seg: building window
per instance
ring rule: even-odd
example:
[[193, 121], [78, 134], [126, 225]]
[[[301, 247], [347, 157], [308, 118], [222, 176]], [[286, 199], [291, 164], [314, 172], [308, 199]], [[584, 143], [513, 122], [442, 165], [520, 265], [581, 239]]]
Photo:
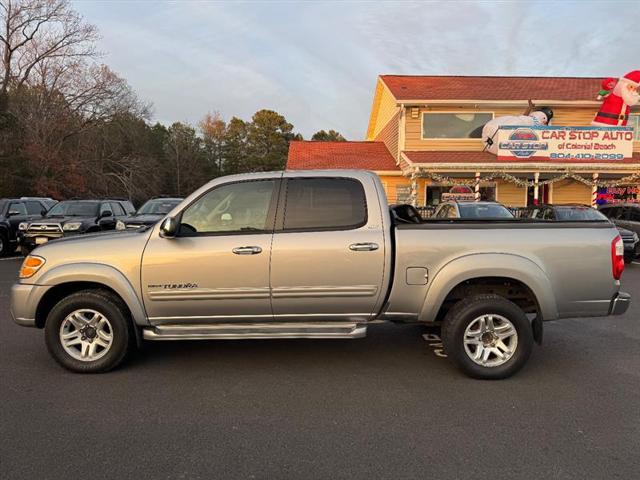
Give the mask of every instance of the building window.
[[635, 135], [635, 139], [636, 141], [640, 141], [640, 114], [634, 114], [630, 116], [628, 124], [628, 125], [633, 127], [634, 129]]
[[[426, 206], [434, 206], [438, 205], [443, 201], [442, 196], [443, 193], [449, 193], [454, 186], [450, 185], [432, 184], [426, 186]], [[483, 182], [480, 186], [480, 200], [485, 201], [496, 201], [496, 182], [489, 182], [485, 183]], [[462, 196], [462, 198], [466, 198], [466, 196]]]
[[424, 112], [422, 118], [422, 139], [481, 139], [482, 129], [485, 124], [494, 118], [493, 112], [470, 112], [444, 113]]

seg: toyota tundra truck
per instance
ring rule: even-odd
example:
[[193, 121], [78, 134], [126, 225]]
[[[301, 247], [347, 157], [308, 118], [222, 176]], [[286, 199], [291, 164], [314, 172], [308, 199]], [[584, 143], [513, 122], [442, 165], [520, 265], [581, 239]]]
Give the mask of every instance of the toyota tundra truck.
[[440, 326], [446, 354], [464, 373], [475, 378], [494, 379], [509, 377], [525, 365], [535, 343], [541, 343], [544, 322], [573, 317], [594, 317], [623, 314], [630, 304], [630, 295], [620, 291], [620, 278], [624, 270], [623, 245], [615, 227], [607, 221], [547, 222], [525, 219], [423, 219], [411, 205], [388, 206], [380, 179], [367, 171], [328, 170], [324, 171], [290, 171], [239, 175], [215, 179], [189, 196], [156, 225], [131, 231], [56, 240], [39, 247], [24, 260], [17, 285], [13, 285], [11, 307], [14, 320], [21, 325], [43, 329], [47, 348], [56, 361], [73, 372], [105, 372], [119, 365], [133, 348], [145, 341], [232, 339], [349, 339], [363, 337], [371, 324], [383, 321]]

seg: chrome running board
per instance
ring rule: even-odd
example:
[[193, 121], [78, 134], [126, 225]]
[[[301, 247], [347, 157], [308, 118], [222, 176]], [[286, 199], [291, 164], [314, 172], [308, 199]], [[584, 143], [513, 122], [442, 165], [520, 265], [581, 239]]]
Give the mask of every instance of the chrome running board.
[[299, 338], [322, 339], [342, 339], [361, 338], [366, 336], [366, 325], [352, 323], [330, 322], [320, 322], [316, 323], [270, 323], [240, 324], [218, 324], [214, 325], [192, 324], [184, 324], [162, 325], [143, 329], [143, 339], [148, 340], [158, 341], [169, 340], [194, 340], [227, 339], [233, 340], [242, 339], [287, 339]]

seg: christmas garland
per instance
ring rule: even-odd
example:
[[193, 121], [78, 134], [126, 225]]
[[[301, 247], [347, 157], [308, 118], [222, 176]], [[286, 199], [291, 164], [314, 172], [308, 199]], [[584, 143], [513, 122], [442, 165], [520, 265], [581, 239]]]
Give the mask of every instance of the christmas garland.
[[[532, 187], [536, 185], [535, 181], [525, 180], [503, 171], [499, 171], [493, 172], [479, 178], [467, 179], [456, 178], [440, 175], [436, 173], [420, 171], [412, 174], [412, 181], [419, 177], [424, 178], [428, 178], [438, 183], [453, 185], [457, 185], [474, 186], [477, 181], [482, 182], [486, 182], [501, 179], [517, 185], [521, 187]], [[585, 178], [572, 172], [566, 172], [556, 177], [549, 179], [537, 182], [538, 186], [549, 185], [564, 180], [571, 179], [592, 187], [615, 187], [640, 182], [640, 172], [615, 180], [594, 180]]]

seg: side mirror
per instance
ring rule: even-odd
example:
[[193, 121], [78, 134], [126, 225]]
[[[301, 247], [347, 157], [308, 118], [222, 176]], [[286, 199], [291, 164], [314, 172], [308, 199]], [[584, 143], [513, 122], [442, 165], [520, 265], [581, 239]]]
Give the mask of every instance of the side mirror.
[[161, 236], [168, 238], [173, 238], [177, 233], [179, 225], [177, 218], [173, 217], [167, 217], [162, 223], [160, 229]]
[[104, 218], [113, 216], [113, 213], [107, 209], [100, 214], [99, 218]]
[[46, 209], [42, 209], [40, 213], [42, 217], [43, 216], [44, 217], [46, 215], [47, 211]]

